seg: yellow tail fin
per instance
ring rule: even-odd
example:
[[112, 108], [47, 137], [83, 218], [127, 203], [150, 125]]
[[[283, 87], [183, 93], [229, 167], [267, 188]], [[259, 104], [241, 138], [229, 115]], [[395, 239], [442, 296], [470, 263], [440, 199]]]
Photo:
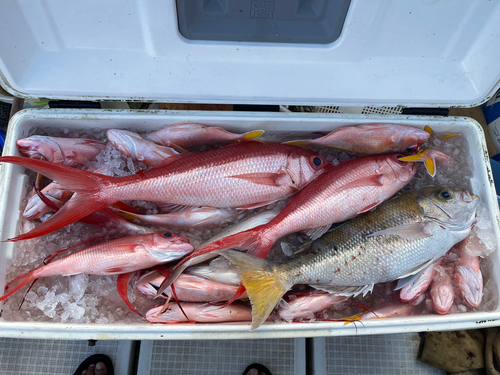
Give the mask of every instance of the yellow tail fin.
[[250, 132], [244, 134], [243, 138], [247, 140], [252, 139], [258, 138], [260, 136], [264, 133], [264, 130], [258, 130]]
[[252, 307], [252, 319], [251, 330], [258, 328], [268, 317], [283, 295], [289, 288], [276, 272], [276, 268], [268, 261], [237, 251], [231, 250], [227, 250], [218, 252], [237, 266], [243, 286], [246, 288]]

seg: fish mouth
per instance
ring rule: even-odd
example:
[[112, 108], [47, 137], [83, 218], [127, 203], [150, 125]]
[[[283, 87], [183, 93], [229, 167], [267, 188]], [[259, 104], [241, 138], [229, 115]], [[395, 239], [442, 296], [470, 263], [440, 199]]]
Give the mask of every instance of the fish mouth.
[[173, 250], [179, 252], [190, 252], [194, 250], [194, 249], [193, 245], [189, 243], [189, 240], [181, 239], [179, 240], [174, 242], [171, 247], [172, 249]]

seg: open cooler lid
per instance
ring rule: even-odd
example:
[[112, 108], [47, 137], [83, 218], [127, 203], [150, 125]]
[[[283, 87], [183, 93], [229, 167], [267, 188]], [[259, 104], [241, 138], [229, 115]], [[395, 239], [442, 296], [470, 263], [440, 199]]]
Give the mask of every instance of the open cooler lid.
[[[500, 2], [480, 0], [407, 0], [389, 1], [351, 0], [338, 39], [314, 44], [295, 39], [295, 43], [279, 40], [267, 42], [188, 39], [180, 33], [177, 8], [175, 0], [120, 0], [71, 2], [60, 0], [5, 0], [0, 13], [0, 82], [11, 94], [26, 98], [97, 100], [134, 100], [164, 102], [239, 103], [273, 104], [423, 106], [475, 106], [487, 100], [500, 84]], [[280, 13], [288, 3], [297, 12], [293, 17], [304, 24], [310, 18], [326, 25], [330, 19], [324, 17], [329, 0], [199, 0], [199, 8], [213, 18], [240, 12], [245, 19], [250, 19], [257, 35], [263, 28], [269, 33], [294, 32]], [[187, 17], [182, 26], [193, 24], [196, 38], [196, 17]]]

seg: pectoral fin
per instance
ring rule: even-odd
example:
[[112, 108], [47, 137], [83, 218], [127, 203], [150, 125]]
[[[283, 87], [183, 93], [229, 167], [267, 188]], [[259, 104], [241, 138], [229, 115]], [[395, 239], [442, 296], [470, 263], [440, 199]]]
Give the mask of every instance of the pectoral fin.
[[366, 237], [373, 237], [383, 235], [397, 235], [403, 238], [411, 240], [430, 237], [433, 233], [429, 222], [416, 222], [418, 223], [404, 224], [383, 230], [375, 232]]
[[364, 208], [357, 213], [359, 214], [364, 213], [374, 208], [379, 205], [379, 204], [383, 202], [381, 201], [377, 201], [379, 202], [376, 202]]
[[364, 177], [354, 181], [350, 182], [345, 185], [340, 188], [342, 189], [355, 188], [367, 186], [381, 186], [383, 185], [382, 180], [384, 175], [382, 174], [375, 174], [377, 175], [373, 175], [366, 177]]
[[281, 186], [280, 180], [285, 174], [283, 171], [278, 173], [256, 173], [244, 174], [240, 175], [228, 176], [228, 178], [236, 178], [248, 181], [257, 184], [277, 187]]

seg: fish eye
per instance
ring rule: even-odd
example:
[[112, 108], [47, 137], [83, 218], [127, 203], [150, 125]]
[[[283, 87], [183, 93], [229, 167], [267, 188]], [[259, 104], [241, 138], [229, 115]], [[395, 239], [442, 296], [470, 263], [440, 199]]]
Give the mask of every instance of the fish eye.
[[323, 160], [319, 157], [317, 156], [313, 156], [311, 160], [313, 167], [313, 168], [318, 169], [323, 165]]
[[173, 234], [170, 232], [166, 232], [162, 235], [167, 238], [168, 238], [172, 236]]
[[444, 190], [439, 193], [439, 197], [441, 197], [443, 199], [448, 200], [452, 198], [452, 194], [451, 192], [447, 190]]

